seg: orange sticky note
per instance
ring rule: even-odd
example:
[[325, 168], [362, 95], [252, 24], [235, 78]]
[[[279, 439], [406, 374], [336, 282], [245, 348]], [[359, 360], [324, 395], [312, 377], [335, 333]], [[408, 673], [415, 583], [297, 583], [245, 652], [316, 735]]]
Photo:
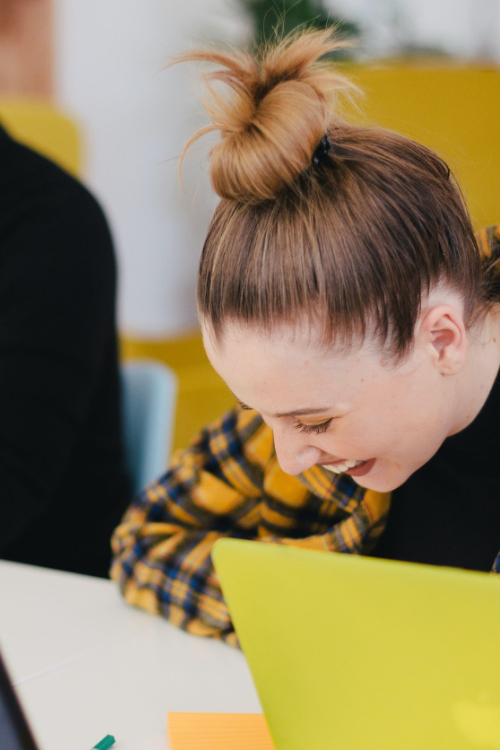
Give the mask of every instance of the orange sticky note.
[[260, 714], [232, 714], [168, 712], [167, 728], [170, 750], [275, 750], [264, 716]]

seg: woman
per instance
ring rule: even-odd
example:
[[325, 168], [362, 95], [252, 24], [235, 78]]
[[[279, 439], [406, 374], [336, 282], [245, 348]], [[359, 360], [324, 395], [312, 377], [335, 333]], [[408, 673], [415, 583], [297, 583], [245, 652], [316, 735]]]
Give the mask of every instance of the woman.
[[394, 133], [346, 124], [335, 112], [335, 99], [353, 86], [320, 58], [338, 45], [329, 32], [312, 32], [288, 39], [256, 60], [244, 55], [194, 51], [183, 59], [216, 62], [220, 68], [208, 78], [229, 86], [230, 98], [215, 92], [208, 106], [214, 124], [204, 130], [219, 129], [222, 137], [210, 157], [212, 185], [221, 198], [211, 224], [201, 258], [197, 295], [200, 320], [208, 356], [239, 402], [239, 407], [202, 432], [190, 448], [175, 457], [170, 471], [136, 499], [114, 537], [114, 574], [129, 602], [160, 613], [190, 632], [236, 641], [210, 558], [212, 543], [225, 535], [329, 551], [348, 552], [500, 572], [500, 468], [496, 459], [496, 427], [500, 413], [500, 320], [493, 254], [500, 251], [500, 232], [493, 227], [479, 235], [481, 254], [459, 192], [445, 163], [428, 149]]

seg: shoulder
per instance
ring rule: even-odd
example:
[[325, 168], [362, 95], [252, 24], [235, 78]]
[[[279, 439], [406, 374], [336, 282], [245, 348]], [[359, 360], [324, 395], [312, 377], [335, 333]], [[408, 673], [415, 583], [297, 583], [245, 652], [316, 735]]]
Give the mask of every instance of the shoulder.
[[56, 274], [58, 269], [69, 265], [85, 275], [92, 274], [98, 269], [101, 276], [112, 278], [115, 273], [115, 261], [113, 244], [108, 224], [100, 205], [88, 189], [78, 180], [50, 160], [12, 139], [0, 128], [0, 247], [0, 261], [2, 265], [13, 262], [35, 269], [41, 264], [49, 265]]
[[45, 212], [46, 216], [56, 215], [62, 225], [70, 223], [73, 218], [85, 218], [96, 224], [107, 228], [107, 223], [100, 205], [88, 189], [78, 180], [52, 161], [28, 147], [16, 141], [0, 128], [0, 232], [4, 222], [16, 216], [18, 211], [22, 212], [25, 220], [29, 220], [30, 216], [26, 210], [27, 206], [33, 211], [38, 207]]

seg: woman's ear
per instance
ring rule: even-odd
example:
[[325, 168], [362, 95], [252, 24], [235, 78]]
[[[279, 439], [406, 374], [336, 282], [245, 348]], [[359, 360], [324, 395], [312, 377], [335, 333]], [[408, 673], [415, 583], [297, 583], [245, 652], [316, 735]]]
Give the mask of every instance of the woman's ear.
[[443, 375], [453, 375], [458, 373], [465, 364], [467, 352], [467, 336], [461, 312], [457, 307], [447, 304], [442, 304], [423, 310], [416, 333], [415, 342], [417, 347], [426, 349], [434, 364]]

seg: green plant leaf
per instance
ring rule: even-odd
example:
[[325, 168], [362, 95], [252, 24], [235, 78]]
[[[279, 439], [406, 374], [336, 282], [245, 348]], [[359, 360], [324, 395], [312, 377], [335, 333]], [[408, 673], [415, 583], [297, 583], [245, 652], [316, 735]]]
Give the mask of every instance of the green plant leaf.
[[[358, 25], [353, 22], [331, 15], [325, 7], [322, 0], [238, 0], [252, 20], [254, 42], [259, 46], [281, 36], [286, 35], [298, 27], [323, 29], [335, 25], [344, 38], [357, 37], [361, 34]], [[349, 50], [342, 50], [332, 56], [338, 58], [349, 57]]]

